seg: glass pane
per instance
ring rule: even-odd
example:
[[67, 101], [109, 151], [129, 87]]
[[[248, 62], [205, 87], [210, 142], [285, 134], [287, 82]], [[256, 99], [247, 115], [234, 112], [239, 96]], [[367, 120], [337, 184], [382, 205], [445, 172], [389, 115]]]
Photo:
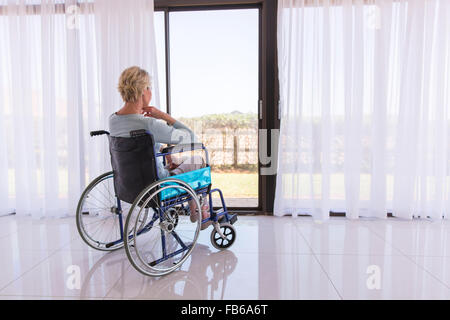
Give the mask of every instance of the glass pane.
[[157, 58], [158, 84], [159, 94], [160, 100], [159, 109], [166, 111], [167, 110], [166, 87], [166, 70], [165, 66], [166, 62], [165, 55], [165, 16], [163, 11], [155, 11], [154, 15], [155, 19], [154, 25], [155, 29], [156, 52]]
[[[226, 199], [227, 207], [258, 207], [258, 74], [259, 47], [258, 43], [259, 9], [240, 9], [238, 10], [214, 10], [175, 12], [170, 12], [170, 54], [171, 90], [171, 112], [174, 117], [189, 126], [208, 148], [211, 162], [213, 187], [221, 189]], [[219, 205], [218, 198], [214, 199], [215, 205]]]

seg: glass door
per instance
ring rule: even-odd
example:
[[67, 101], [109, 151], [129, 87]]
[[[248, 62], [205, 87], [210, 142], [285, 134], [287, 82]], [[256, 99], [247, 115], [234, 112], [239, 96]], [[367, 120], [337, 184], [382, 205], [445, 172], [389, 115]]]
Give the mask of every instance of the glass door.
[[[234, 9], [187, 11], [169, 11], [169, 55], [170, 59], [169, 86], [170, 103], [169, 112], [178, 120], [190, 127], [207, 147], [211, 162], [213, 187], [222, 190], [228, 207], [237, 208], [255, 208], [259, 206], [258, 146], [259, 66], [259, 8], [253, 9]], [[219, 206], [218, 198], [213, 201]]]

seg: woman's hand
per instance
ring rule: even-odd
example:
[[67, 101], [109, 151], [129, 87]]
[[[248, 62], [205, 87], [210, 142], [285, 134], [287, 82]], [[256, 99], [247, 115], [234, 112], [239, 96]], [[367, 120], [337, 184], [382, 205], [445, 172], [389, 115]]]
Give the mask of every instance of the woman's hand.
[[163, 119], [165, 113], [157, 108], [152, 106], [147, 106], [149, 107], [143, 107], [142, 110], [144, 116], [148, 117], [152, 117], [158, 119]]
[[149, 107], [144, 107], [142, 108], [142, 112], [145, 117], [151, 117], [156, 119], [160, 119], [165, 121], [170, 125], [174, 125], [172, 124], [176, 122], [176, 120], [166, 113], [153, 106], [147, 106]]
[[170, 154], [169, 154], [165, 156], [165, 158], [169, 167], [169, 170], [172, 170], [178, 167], [179, 165], [178, 163], [174, 162]]

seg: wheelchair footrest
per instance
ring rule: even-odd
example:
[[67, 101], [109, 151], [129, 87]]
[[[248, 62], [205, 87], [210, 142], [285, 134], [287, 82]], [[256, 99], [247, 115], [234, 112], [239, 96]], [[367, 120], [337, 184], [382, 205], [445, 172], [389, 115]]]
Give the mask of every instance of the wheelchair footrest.
[[230, 216], [232, 217], [231, 218], [229, 222], [230, 224], [234, 224], [237, 220], [237, 215], [235, 214]]
[[218, 216], [218, 222], [221, 223], [226, 221], [230, 223], [230, 224], [234, 224], [237, 220], [237, 215], [235, 214], [229, 214], [228, 212], [224, 213], [224, 209], [222, 208], [221, 208], [212, 215], [213, 217]]

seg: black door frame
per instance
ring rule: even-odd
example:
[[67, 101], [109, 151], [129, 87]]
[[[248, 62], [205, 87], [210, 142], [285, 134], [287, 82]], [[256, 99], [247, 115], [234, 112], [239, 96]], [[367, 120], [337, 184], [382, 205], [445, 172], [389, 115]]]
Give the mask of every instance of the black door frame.
[[[165, 15], [166, 77], [166, 88], [167, 110], [170, 114], [170, 65], [169, 12], [182, 11], [256, 8], [260, 10], [259, 19], [259, 98], [262, 102], [261, 117], [259, 120], [259, 129], [267, 129], [268, 134], [267, 145], [268, 152], [271, 156], [271, 135], [270, 133], [272, 129], [279, 129], [278, 96], [277, 41], [276, 40], [277, 30], [276, 26], [277, 20], [277, 0], [242, 0], [238, 1], [226, 0], [154, 0], [154, 5], [155, 11], [164, 11]], [[237, 208], [229, 207], [230, 211], [241, 213], [250, 213], [262, 215], [273, 215], [273, 205], [275, 194], [276, 175], [260, 175], [261, 164], [258, 160], [259, 184], [258, 197], [259, 199], [257, 208]]]

